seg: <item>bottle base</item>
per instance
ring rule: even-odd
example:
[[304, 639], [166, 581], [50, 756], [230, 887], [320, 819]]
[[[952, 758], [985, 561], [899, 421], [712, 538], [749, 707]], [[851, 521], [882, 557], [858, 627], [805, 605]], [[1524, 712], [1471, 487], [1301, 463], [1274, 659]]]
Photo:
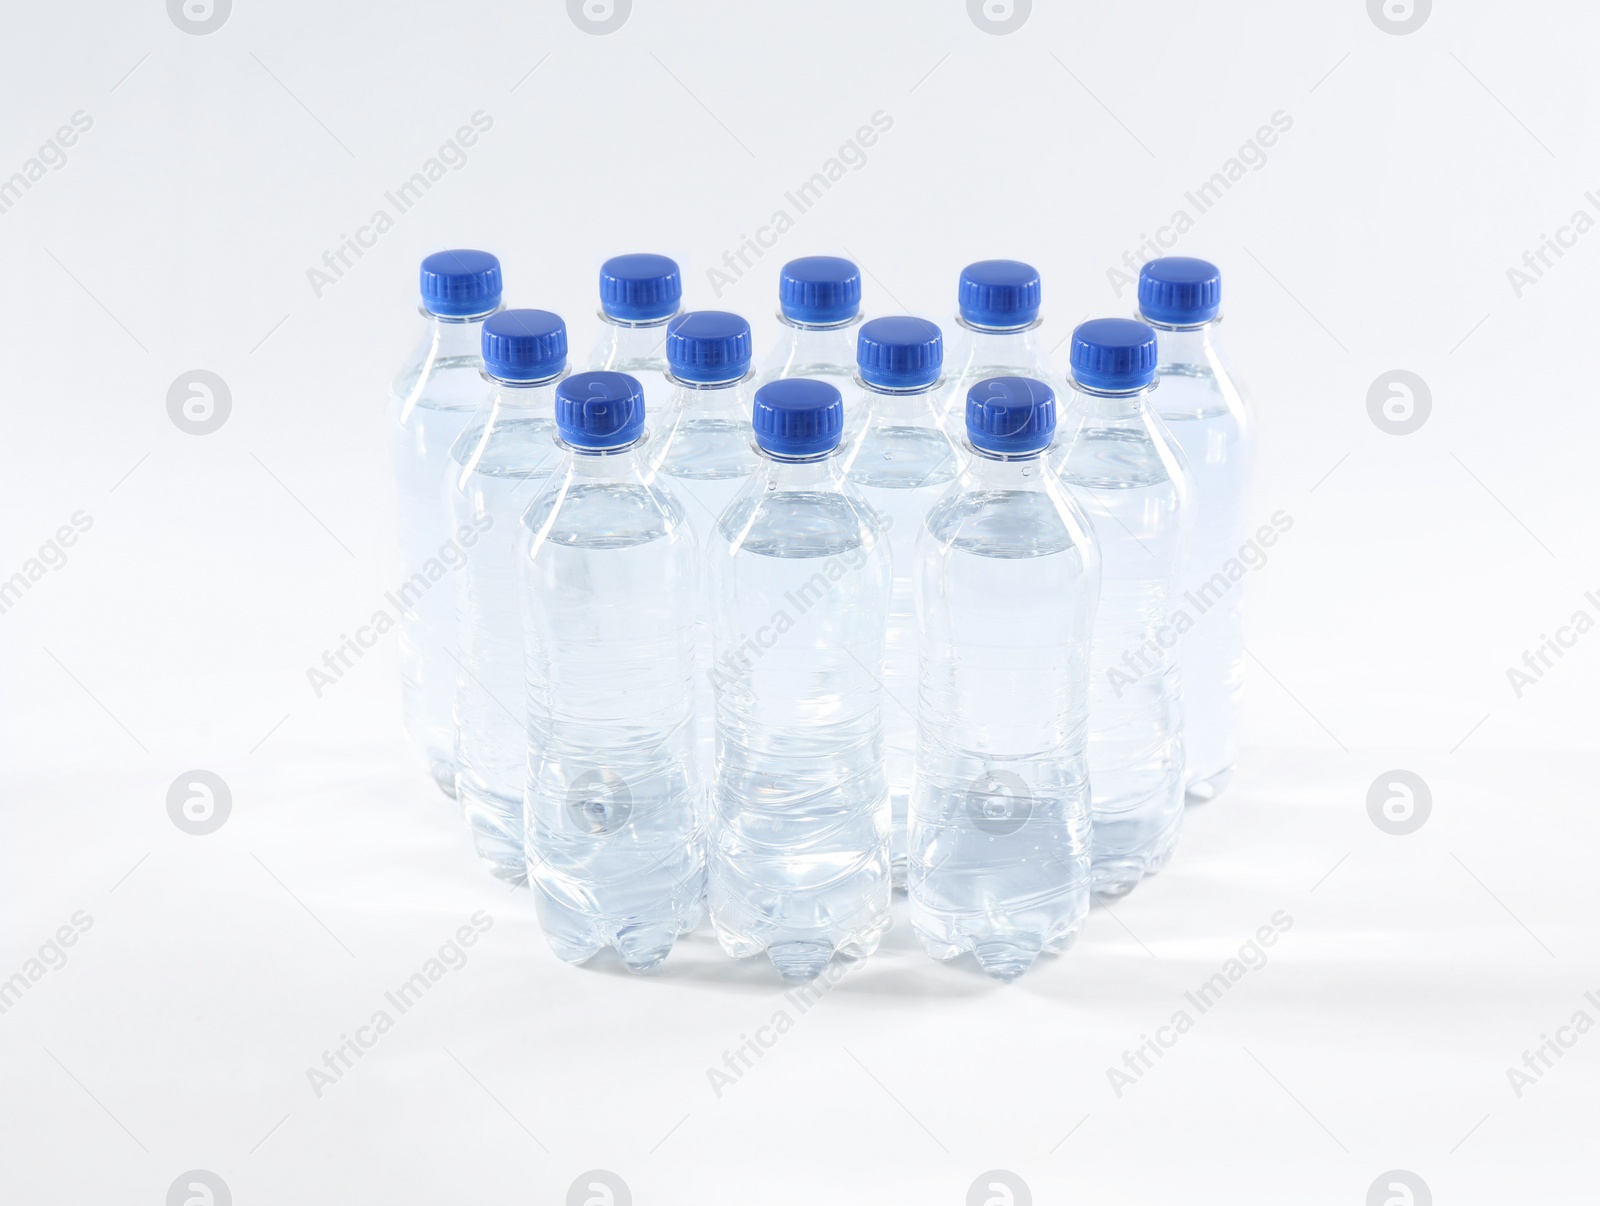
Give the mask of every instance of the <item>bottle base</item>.
[[1175, 774], [1162, 787], [1160, 793], [1148, 797], [1136, 807], [1114, 811], [1108, 808], [1096, 813], [1092, 838], [1091, 885], [1095, 898], [1102, 902], [1114, 901], [1127, 894], [1145, 878], [1160, 871], [1172, 858], [1182, 830], [1184, 812], [1181, 786]]
[[907, 892], [908, 858], [903, 853], [897, 858], [892, 858], [890, 865], [890, 881], [892, 891], [903, 893]]
[[1028, 935], [1006, 940], [991, 940], [973, 944], [973, 953], [985, 974], [1002, 982], [1010, 982], [1031, 968], [1041, 952], [1042, 944], [1037, 935]]
[[891, 891], [906, 892], [909, 857], [908, 824], [909, 810], [909, 793], [892, 792], [890, 798], [890, 829], [889, 852]]
[[767, 949], [768, 956], [774, 968], [784, 980], [794, 982], [806, 982], [815, 979], [832, 960], [835, 951], [830, 943], [792, 941], [775, 944]]
[[1234, 772], [1234, 766], [1230, 765], [1206, 777], [1188, 782], [1185, 789], [1185, 805], [1204, 804], [1216, 798], [1223, 791], [1230, 781]]
[[1103, 904], [1118, 900], [1129, 894], [1144, 878], [1145, 873], [1142, 867], [1132, 867], [1119, 866], [1106, 869], [1104, 876], [1097, 867], [1093, 880], [1093, 895], [1096, 902]]
[[527, 884], [527, 864], [522, 828], [520, 799], [514, 802], [476, 790], [464, 782], [466, 776], [459, 776], [455, 795], [462, 805], [464, 818], [476, 852], [496, 879], [517, 886]]
[[820, 976], [836, 956], [847, 961], [863, 961], [876, 951], [884, 934], [893, 922], [885, 913], [878, 922], [866, 930], [847, 935], [835, 942], [824, 935], [788, 938], [764, 944], [759, 939], [716, 926], [718, 941], [725, 953], [736, 959], [746, 959], [765, 953], [780, 976], [789, 982], [808, 982]]
[[1127, 895], [1144, 880], [1159, 873], [1171, 862], [1177, 847], [1181, 824], [1172, 824], [1153, 849], [1144, 854], [1097, 861], [1093, 864], [1091, 880], [1093, 894], [1097, 902], [1105, 903], [1115, 901]]
[[931, 932], [922, 925], [914, 928], [924, 952], [936, 960], [947, 961], [971, 951], [983, 973], [1003, 983], [1015, 980], [1032, 967], [1041, 956], [1063, 954], [1075, 944], [1088, 909], [1086, 893], [1074, 910], [1075, 919], [1061, 928], [1053, 928], [1047, 937], [1037, 932], [963, 933], [946, 922], [939, 932]]
[[456, 784], [457, 766], [453, 761], [431, 753], [428, 758], [429, 771], [436, 785], [445, 796], [451, 799], [457, 799], [457, 788]]
[[704, 912], [700, 896], [679, 915], [670, 913], [641, 920], [599, 916], [578, 910], [556, 900], [538, 884], [537, 878], [529, 878], [535, 892], [536, 913], [548, 944], [559, 958], [573, 964], [583, 964], [608, 947], [615, 949], [622, 962], [630, 972], [647, 973], [656, 970], [667, 958], [678, 937], [694, 929]]

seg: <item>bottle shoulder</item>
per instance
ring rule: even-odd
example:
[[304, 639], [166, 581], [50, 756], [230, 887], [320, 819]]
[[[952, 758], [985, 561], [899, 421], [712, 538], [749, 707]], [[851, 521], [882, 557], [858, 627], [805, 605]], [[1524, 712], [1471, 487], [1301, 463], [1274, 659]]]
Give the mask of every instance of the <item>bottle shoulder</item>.
[[647, 457], [651, 466], [673, 477], [694, 480], [723, 480], [746, 477], [755, 467], [759, 457], [753, 446], [754, 436], [748, 382], [725, 390], [712, 391], [675, 388], [661, 414], [650, 422]]
[[1096, 559], [1093, 531], [1079, 507], [1040, 463], [1038, 467], [1040, 478], [1021, 485], [981, 480], [981, 475], [965, 474], [929, 510], [922, 529], [923, 556], [941, 556], [948, 550], [997, 559], [1028, 559], [1065, 554], [1074, 555], [1088, 565]]
[[880, 530], [868, 510], [859, 500], [832, 490], [785, 490], [757, 497], [736, 498], [718, 521], [716, 538], [730, 558], [750, 557], [796, 559], [830, 557], [859, 550], [873, 551], [882, 543]]
[[411, 353], [389, 383], [390, 406], [401, 425], [407, 425], [417, 411], [473, 411], [482, 403], [486, 388], [483, 378], [483, 358], [478, 335], [483, 323], [465, 323], [457, 328], [443, 329], [435, 323], [428, 323], [411, 347]]
[[1187, 493], [1187, 461], [1180, 445], [1162, 419], [1152, 413], [1136, 421], [1103, 421], [1093, 416], [1074, 415], [1060, 428], [1047, 460], [1056, 477], [1073, 488], [1091, 491], [1147, 490], [1166, 488], [1179, 497]]
[[473, 475], [514, 478], [546, 474], [560, 460], [560, 450], [556, 440], [556, 427], [552, 417], [540, 414], [506, 414], [482, 408], [469, 421], [451, 448], [451, 459], [459, 466], [463, 483]]
[[667, 487], [637, 474], [598, 479], [573, 473], [570, 461], [565, 472], [553, 479], [525, 509], [520, 522], [531, 538], [531, 554], [536, 558], [542, 546], [558, 549], [603, 550], [626, 549], [665, 542], [682, 558], [694, 559], [694, 538], [682, 501]]
[[586, 362], [589, 371], [618, 371], [637, 375], [645, 373], [665, 374], [668, 368], [665, 356], [667, 323], [639, 326], [620, 326], [602, 318]]
[[945, 359], [946, 379], [942, 392], [948, 396], [986, 378], [998, 376], [1023, 376], [1041, 380], [1058, 388], [1063, 385], [1050, 368], [1047, 354], [1037, 341], [1036, 327], [1017, 332], [980, 332], [958, 324], [950, 341]]
[[953, 440], [933, 408], [930, 397], [919, 406], [910, 406], [900, 399], [877, 397], [866, 394], [857, 404], [865, 409], [855, 428], [849, 429], [849, 414], [845, 415], [849, 438], [844, 469], [851, 483], [866, 489], [917, 489], [942, 486], [955, 479], [967, 460], [963, 449]]
[[1214, 426], [1246, 428], [1252, 424], [1251, 409], [1237, 376], [1232, 372], [1218, 347], [1213, 343], [1192, 356], [1159, 365], [1157, 371], [1158, 386], [1150, 396], [1152, 408], [1168, 423], [1201, 421]]

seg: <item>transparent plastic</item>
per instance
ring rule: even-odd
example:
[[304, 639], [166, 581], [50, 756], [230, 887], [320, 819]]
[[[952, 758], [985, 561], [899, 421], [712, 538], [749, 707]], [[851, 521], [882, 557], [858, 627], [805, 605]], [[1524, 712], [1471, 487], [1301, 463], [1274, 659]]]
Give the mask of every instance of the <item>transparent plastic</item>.
[[1195, 623], [1182, 639], [1182, 669], [1187, 799], [1191, 803], [1208, 801], [1221, 792], [1233, 774], [1239, 747], [1239, 705], [1242, 688], [1244, 653], [1240, 605], [1243, 585], [1223, 572], [1248, 540], [1247, 511], [1255, 454], [1255, 428], [1247, 404], [1218, 347], [1218, 319], [1201, 325], [1177, 328], [1153, 324], [1158, 339], [1160, 387], [1152, 397], [1154, 407], [1184, 453], [1193, 487], [1193, 522], [1180, 606]]
[[778, 325], [775, 346], [757, 370], [753, 389], [774, 380], [802, 377], [821, 380], [835, 386], [847, 401], [842, 447], [849, 448], [860, 428], [861, 408], [847, 405], [854, 395], [857, 338], [863, 318], [860, 314], [837, 324], [806, 324], [790, 319], [780, 311], [775, 318]]
[[[708, 384], [690, 383], [669, 376], [669, 401], [663, 413], [651, 419], [652, 432], [646, 454], [652, 467], [671, 481], [683, 504], [698, 547], [705, 550], [717, 521], [758, 462], [751, 419], [753, 375], [748, 372], [735, 380]], [[709, 781], [713, 768], [713, 734], [712, 693], [709, 678], [712, 662], [712, 601], [706, 593], [706, 576], [702, 573], [697, 609], [697, 667], [693, 688], [699, 720], [701, 774]]]
[[882, 750], [882, 675], [891, 568], [890, 552], [870, 508], [844, 476], [840, 457], [826, 454], [806, 459], [764, 458], [719, 520], [707, 559], [715, 615], [716, 780], [711, 799], [708, 894], [711, 917], [724, 950], [742, 959], [765, 951], [780, 974], [791, 981], [813, 979], [837, 953], [850, 958], [869, 956], [890, 924], [889, 801]]
[[940, 960], [971, 950], [987, 974], [1007, 981], [1025, 972], [1041, 954], [1064, 951], [1075, 938], [1090, 908], [1090, 793], [1086, 733], [1090, 639], [1099, 585], [1098, 553], [1088, 523], [1038, 455], [1010, 460], [975, 451], [966, 468], [929, 513], [918, 543], [916, 606], [921, 633], [919, 742], [910, 817], [909, 894], [912, 920], [924, 949]]
[[695, 927], [704, 915], [703, 782], [697, 765], [691, 683], [694, 674], [697, 549], [681, 500], [646, 465], [641, 442], [602, 453], [568, 449], [558, 473], [523, 516], [522, 591], [529, 736], [525, 823], [528, 876], [546, 939], [559, 957], [578, 964], [609, 946], [632, 971], [651, 971], [667, 957], [678, 935]]
[[855, 391], [848, 396], [863, 415], [860, 433], [845, 455], [845, 473], [872, 507], [881, 530], [886, 532], [894, 566], [886, 640], [884, 722], [886, 767], [892, 806], [891, 848], [895, 885], [905, 885], [907, 810], [914, 776], [917, 744], [917, 625], [914, 594], [918, 535], [926, 515], [960, 470], [965, 455], [946, 432], [937, 411], [939, 382], [918, 389], [892, 390], [867, 384], [857, 377]]
[[455, 527], [472, 533], [464, 568], [455, 575], [458, 653], [454, 709], [458, 797], [476, 849], [496, 876], [516, 884], [526, 880], [522, 816], [527, 744], [522, 627], [518, 570], [522, 515], [561, 461], [555, 441], [554, 392], [563, 373], [533, 384], [490, 380], [489, 398], [453, 446], [450, 498]]
[[664, 412], [670, 394], [665, 348], [668, 324], [675, 315], [647, 322], [628, 322], [613, 318], [600, 310], [597, 316], [599, 326], [594, 346], [587, 362], [587, 370], [622, 372], [635, 377], [644, 388], [647, 414], [653, 416]]
[[965, 413], [967, 392], [979, 381], [999, 376], [1019, 376], [1046, 382], [1061, 399], [1066, 396], [1065, 386], [1049, 368], [1047, 352], [1041, 347], [1038, 336], [1040, 319], [1016, 328], [987, 328], [974, 326], [958, 316], [953, 321], [953, 337], [944, 362], [949, 374], [939, 397], [939, 417], [954, 441], [961, 442], [965, 437]]
[[1174, 619], [1187, 536], [1189, 488], [1181, 452], [1151, 407], [1148, 390], [1112, 394], [1077, 388], [1052, 451], [1052, 464], [1092, 525], [1101, 557], [1101, 588], [1092, 641], [1088, 747], [1093, 799], [1094, 889], [1103, 898], [1119, 897], [1165, 865], [1176, 845], [1184, 800], [1179, 656], [1180, 626]]
[[460, 564], [462, 544], [453, 527], [448, 497], [451, 447], [484, 399], [486, 387], [482, 378], [481, 331], [489, 312], [459, 319], [421, 311], [426, 324], [420, 340], [392, 384], [387, 411], [387, 425], [397, 493], [401, 585], [390, 594], [400, 607], [397, 636], [402, 685], [404, 722], [408, 743], [443, 792], [454, 797], [456, 774], [453, 723], [455, 679], [455, 588], [437, 568]]

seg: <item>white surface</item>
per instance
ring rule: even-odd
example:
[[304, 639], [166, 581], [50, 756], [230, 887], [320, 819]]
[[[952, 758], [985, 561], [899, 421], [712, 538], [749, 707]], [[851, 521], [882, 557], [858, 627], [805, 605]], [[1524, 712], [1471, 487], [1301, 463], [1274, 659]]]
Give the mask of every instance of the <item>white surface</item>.
[[[1599, 235], [1587, 233], [1518, 298], [1506, 271], [1580, 209], [1597, 181], [1593, 6], [1443, 5], [1411, 36], [1380, 33], [1359, 2], [1044, 6], [1009, 37], [980, 33], [959, 3], [732, 5], [642, 0], [617, 34], [580, 33], [558, 3], [239, 4], [214, 35], [181, 34], [158, 3], [10, 6], [0, 44], [0, 180], [81, 109], [94, 125], [0, 220], [7, 369], [0, 475], [0, 580], [81, 510], [93, 525], [0, 621], [4, 663], [3, 978], [81, 909], [93, 925], [0, 1019], [0, 1197], [9, 1202], [161, 1202], [184, 1169], [214, 1170], [240, 1203], [559, 1201], [582, 1170], [614, 1169], [641, 1203], [961, 1203], [980, 1171], [1014, 1169], [1040, 1202], [1360, 1202], [1385, 1169], [1413, 1169], [1441, 1202], [1584, 1201], [1600, 1034], [1591, 1030], [1518, 1099], [1505, 1072], [1600, 992], [1600, 940], [1594, 931], [1596, 636], [1587, 635], [1519, 700], [1505, 672], [1600, 588], [1593, 533], [1597, 412], [1583, 390]], [[771, 977], [692, 941], [652, 980], [555, 962], [522, 895], [496, 888], [473, 864], [460, 824], [402, 750], [392, 635], [317, 699], [305, 672], [378, 606], [395, 577], [382, 396], [411, 338], [417, 258], [444, 245], [484, 245], [504, 258], [510, 303], [556, 308], [587, 347], [597, 262], [616, 251], [664, 250], [685, 264], [688, 302], [770, 315], [779, 263], [794, 254], [854, 253], [867, 271], [867, 307], [947, 318], [964, 261], [1013, 254], [1041, 267], [1051, 344], [1089, 313], [1125, 313], [1106, 272], [1280, 109], [1294, 125], [1177, 245], [1224, 266], [1230, 349], [1251, 385], [1263, 435], [1256, 512], [1288, 511], [1295, 526], [1249, 580], [1245, 755], [1234, 787], [1191, 821], [1171, 871], [1092, 919], [1077, 950], [1005, 988], [920, 956], [905, 923], [718, 1098], [706, 1073], [786, 1002]], [[480, 909], [495, 919], [478, 944], [338, 1082], [316, 1097], [306, 1072]], [[1294, 925], [1240, 983], [1120, 1099], [1105, 1073], [1281, 909]], [[894, 125], [732, 289], [715, 298], [705, 272], [881, 109]], [[479, 109], [494, 126], [320, 299], [305, 273]], [[165, 414], [168, 384], [198, 366], [228, 381], [234, 410], [214, 435], [184, 435]], [[168, 784], [198, 766], [231, 785], [233, 813], [210, 837], [181, 833], [165, 814]], [[1383, 834], [1366, 816], [1367, 786], [1399, 767], [1432, 786], [1433, 815], [1410, 837]], [[1427, 379], [1434, 411], [1415, 435], [1385, 435], [1367, 417], [1368, 385], [1394, 367]]]

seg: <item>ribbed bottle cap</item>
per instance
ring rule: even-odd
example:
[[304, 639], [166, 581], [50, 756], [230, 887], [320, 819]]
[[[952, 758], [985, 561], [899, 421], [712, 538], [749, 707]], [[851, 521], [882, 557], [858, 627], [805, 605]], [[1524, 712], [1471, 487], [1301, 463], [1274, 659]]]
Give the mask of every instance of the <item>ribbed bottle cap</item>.
[[843, 404], [841, 391], [826, 382], [803, 378], [790, 378], [769, 382], [756, 391], [752, 419], [756, 441], [762, 449], [780, 456], [808, 456], [829, 452], [838, 446], [843, 428]]
[[481, 339], [482, 357], [486, 371], [493, 377], [513, 381], [537, 381], [554, 376], [565, 367], [567, 358], [567, 332], [563, 320], [554, 313], [536, 309], [499, 310], [484, 321]]
[[495, 255], [469, 248], [434, 252], [422, 260], [420, 274], [420, 288], [424, 307], [432, 314], [453, 317], [469, 316], [490, 312], [499, 306], [502, 295], [501, 264]]
[[668, 256], [640, 253], [617, 256], [605, 261], [600, 270], [599, 289], [602, 310], [607, 316], [625, 322], [650, 322], [669, 317], [677, 311], [682, 295], [681, 275], [678, 264]]
[[665, 350], [671, 376], [693, 383], [710, 383], [737, 380], [748, 372], [752, 354], [751, 332], [748, 322], [738, 315], [720, 311], [697, 311], [681, 315], [669, 324]]
[[970, 263], [961, 273], [958, 292], [959, 313], [964, 321], [974, 326], [1003, 329], [1023, 327], [1032, 324], [1038, 316], [1041, 303], [1041, 284], [1038, 272], [1031, 266], [1019, 261], [998, 259]]
[[780, 307], [785, 316], [795, 322], [822, 325], [844, 322], [854, 317], [861, 305], [861, 273], [855, 264], [843, 257], [813, 256], [793, 260], [784, 265], [780, 275], [779, 289]]
[[598, 371], [574, 374], [562, 380], [555, 390], [555, 419], [560, 436], [568, 445], [589, 449], [613, 448], [633, 443], [644, 430], [645, 406], [642, 384], [631, 375], [616, 372]]
[[1202, 259], [1187, 257], [1163, 257], [1142, 265], [1138, 285], [1138, 300], [1141, 316], [1151, 321], [1172, 326], [1196, 325], [1211, 321], [1220, 313], [1220, 271], [1214, 264]]
[[893, 316], [870, 320], [861, 326], [857, 342], [857, 362], [861, 378], [870, 384], [893, 389], [910, 389], [931, 385], [939, 379], [943, 356], [942, 336], [939, 326], [927, 320], [906, 316]]
[[1075, 382], [1088, 389], [1110, 392], [1123, 392], [1144, 389], [1153, 381], [1157, 362], [1157, 344], [1154, 330], [1143, 322], [1120, 318], [1106, 318], [1087, 321], [1074, 330], [1071, 341], [1070, 364]]
[[1021, 455], [1040, 451], [1050, 446], [1056, 426], [1056, 397], [1050, 385], [1036, 379], [1009, 376], [985, 379], [972, 386], [966, 397], [966, 423], [969, 439], [975, 447], [995, 453]]

